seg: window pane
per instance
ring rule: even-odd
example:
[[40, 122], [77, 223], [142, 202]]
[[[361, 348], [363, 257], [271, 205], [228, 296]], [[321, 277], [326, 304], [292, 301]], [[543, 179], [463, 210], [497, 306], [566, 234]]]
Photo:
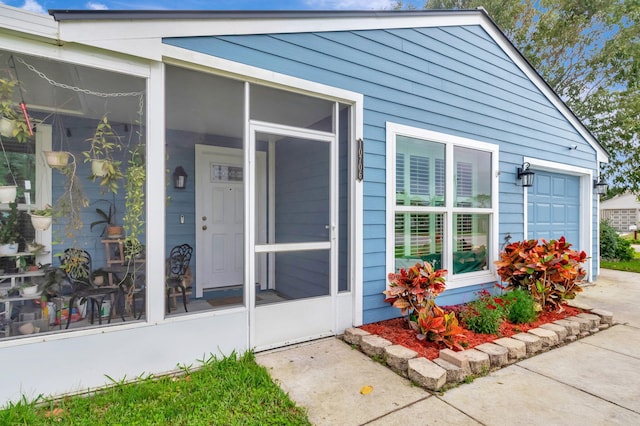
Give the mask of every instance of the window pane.
[[454, 190], [455, 195], [454, 204], [456, 207], [491, 208], [491, 152], [459, 147], [454, 147], [455, 178], [456, 184]]
[[396, 205], [415, 206], [444, 206], [445, 182], [445, 145], [438, 143], [402, 136], [397, 136], [396, 170]]
[[486, 270], [488, 263], [488, 242], [490, 215], [486, 214], [454, 214], [454, 236], [453, 273], [458, 274]]
[[416, 263], [422, 261], [427, 261], [437, 268], [442, 268], [442, 260], [441, 256], [442, 248], [443, 226], [443, 214], [431, 214], [397, 213], [395, 216], [395, 256], [396, 260], [395, 265], [396, 269], [411, 267]]

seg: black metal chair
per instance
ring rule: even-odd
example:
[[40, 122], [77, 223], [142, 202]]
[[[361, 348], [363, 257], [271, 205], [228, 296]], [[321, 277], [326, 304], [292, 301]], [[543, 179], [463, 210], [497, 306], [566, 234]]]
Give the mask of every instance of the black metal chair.
[[180, 290], [182, 296], [185, 312], [188, 312], [187, 308], [186, 293], [186, 288], [184, 284], [184, 277], [192, 257], [193, 249], [189, 244], [183, 244], [178, 246], [173, 247], [170, 253], [169, 259], [167, 260], [166, 275], [167, 302], [167, 312], [171, 313], [171, 306], [170, 299], [171, 293]]
[[[87, 308], [91, 308], [91, 324], [94, 324], [94, 316], [97, 311], [98, 314], [98, 321], [101, 326], [102, 322], [101, 309], [103, 303], [107, 298], [111, 300], [112, 295], [116, 295], [116, 301], [121, 292], [120, 288], [112, 286], [98, 287], [93, 284], [93, 277], [92, 260], [90, 254], [86, 251], [82, 249], [72, 248], [68, 248], [64, 252], [60, 259], [62, 267], [72, 288], [72, 292], [67, 296], [70, 297], [67, 323], [65, 328], [68, 329], [71, 321], [73, 305], [77, 300], [80, 304], [90, 302]], [[109, 313], [108, 323], [110, 323], [112, 318], [113, 306], [110, 306]]]

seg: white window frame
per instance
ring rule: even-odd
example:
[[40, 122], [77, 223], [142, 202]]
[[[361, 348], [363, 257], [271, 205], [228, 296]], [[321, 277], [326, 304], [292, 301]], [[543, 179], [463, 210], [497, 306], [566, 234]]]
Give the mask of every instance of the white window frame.
[[[499, 207], [499, 149], [498, 145], [399, 124], [387, 121], [386, 126], [386, 270], [390, 272], [395, 270], [395, 213], [400, 212], [413, 212], [417, 209], [412, 206], [396, 206], [396, 136], [404, 136], [445, 144], [445, 206], [439, 207], [423, 206], [419, 207], [420, 212], [442, 214], [444, 218], [444, 238], [442, 251], [443, 261], [443, 268], [448, 270], [447, 281], [447, 288], [452, 289], [498, 281], [494, 262], [498, 255]], [[487, 208], [460, 208], [454, 206], [454, 188], [455, 182], [454, 147], [462, 147], [491, 152], [491, 206]], [[453, 275], [453, 253], [454, 249], [452, 241], [454, 230], [453, 215], [458, 213], [469, 214], [489, 214], [490, 228], [488, 235], [488, 262], [486, 270]]]

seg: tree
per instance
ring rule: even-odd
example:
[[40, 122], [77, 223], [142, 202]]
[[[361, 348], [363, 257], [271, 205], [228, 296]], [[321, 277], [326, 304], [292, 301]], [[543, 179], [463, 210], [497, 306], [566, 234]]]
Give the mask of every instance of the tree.
[[[640, 0], [428, 0], [424, 7], [428, 9], [472, 9], [482, 6], [505, 34], [610, 153], [610, 163], [603, 165], [602, 174], [618, 188], [640, 192]], [[403, 8], [402, 2], [397, 3], [397, 8]]]

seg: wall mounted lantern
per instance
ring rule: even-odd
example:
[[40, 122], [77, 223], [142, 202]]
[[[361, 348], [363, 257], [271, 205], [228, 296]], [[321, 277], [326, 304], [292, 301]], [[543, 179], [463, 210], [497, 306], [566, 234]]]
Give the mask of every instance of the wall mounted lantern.
[[174, 188], [179, 189], [185, 189], [186, 187], [186, 183], [188, 175], [185, 171], [182, 166], [177, 166], [173, 174], [174, 182]]
[[535, 173], [530, 170], [530, 164], [525, 161], [522, 166], [517, 168], [517, 179], [522, 181], [522, 187], [533, 187], [534, 177]]
[[601, 178], [598, 180], [599, 179], [594, 179], [594, 187], [596, 194], [600, 195], [604, 195], [606, 194], [608, 190], [608, 183]]

